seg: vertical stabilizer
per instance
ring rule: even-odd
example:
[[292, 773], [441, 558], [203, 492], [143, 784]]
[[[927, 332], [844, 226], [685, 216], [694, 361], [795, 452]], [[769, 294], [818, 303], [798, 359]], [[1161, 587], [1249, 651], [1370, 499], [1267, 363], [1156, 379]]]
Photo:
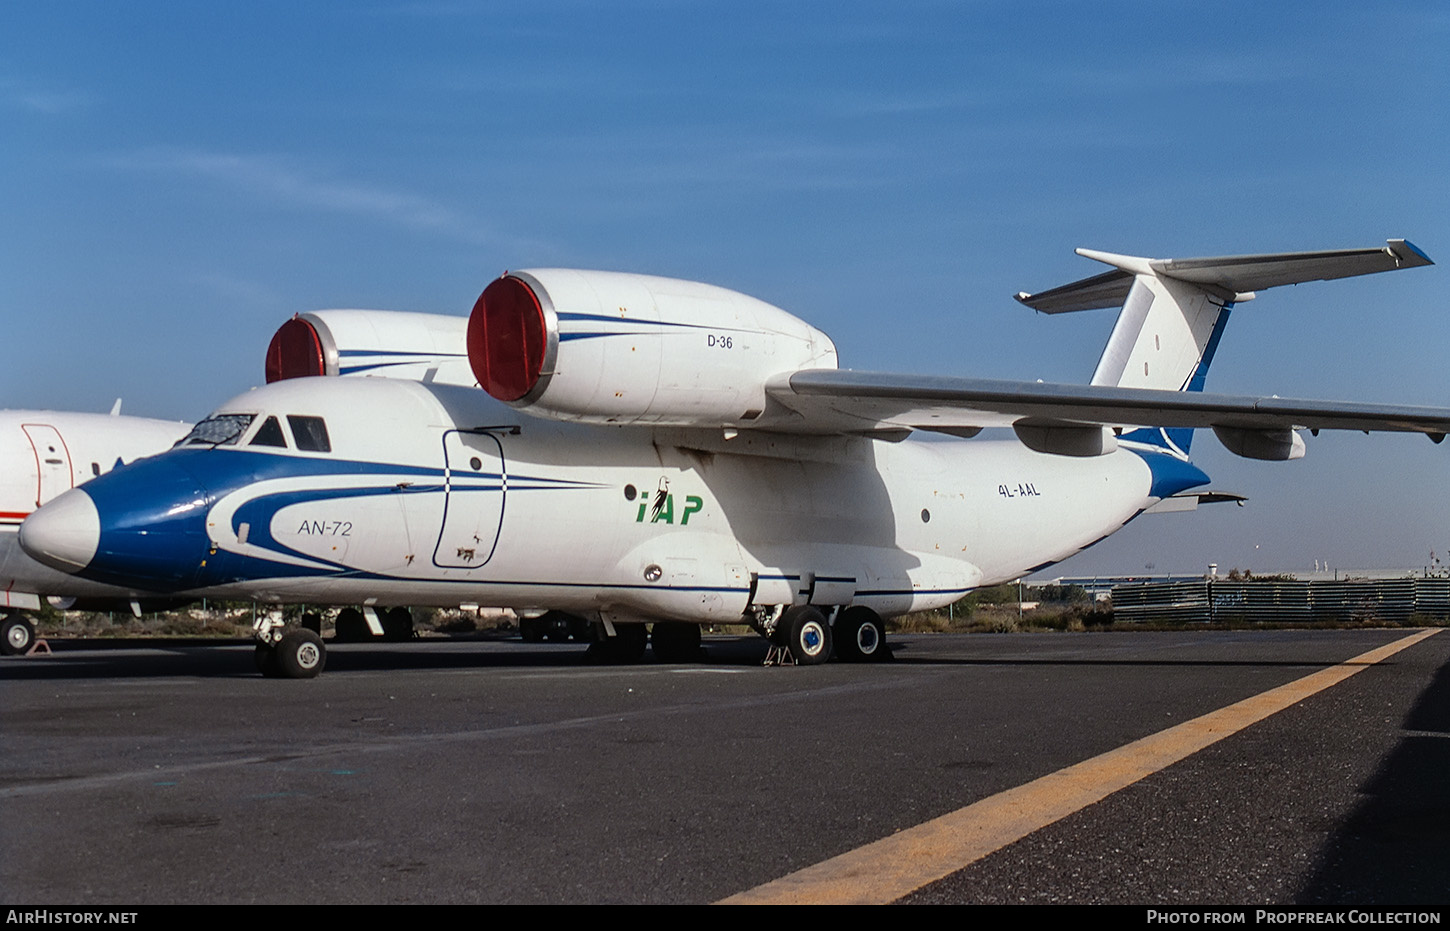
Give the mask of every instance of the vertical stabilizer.
[[1136, 275], [1090, 384], [1096, 385], [1171, 390], [1194, 390], [1195, 374], [1201, 389], [1202, 377], [1232, 303], [1191, 284], [1161, 277], [1150, 272]]
[[[1390, 240], [1382, 247], [1359, 249], [1181, 259], [1154, 259], [1081, 249], [1075, 250], [1081, 255], [1114, 267], [1112, 271], [1035, 294], [1019, 293], [1015, 298], [1027, 306], [1048, 314], [1121, 306], [1114, 329], [1092, 378], [1091, 385], [1178, 391], [1201, 391], [1233, 304], [1254, 299], [1256, 291], [1282, 285], [1355, 276], [1434, 264], [1421, 250], [1405, 240]], [[1134, 431], [1129, 437], [1187, 453], [1191, 429], [1144, 429]], [[1302, 442], [1290, 447], [1292, 438], [1275, 436], [1255, 445], [1228, 438], [1224, 443], [1255, 450], [1302, 452]]]

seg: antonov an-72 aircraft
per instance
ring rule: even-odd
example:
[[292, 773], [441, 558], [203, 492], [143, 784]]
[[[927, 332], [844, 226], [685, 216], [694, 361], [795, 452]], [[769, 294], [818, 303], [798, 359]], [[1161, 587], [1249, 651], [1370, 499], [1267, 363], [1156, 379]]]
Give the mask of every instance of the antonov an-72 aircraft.
[[[1272, 286], [1432, 264], [1417, 248], [1397, 239], [1375, 249], [1161, 261], [1085, 251], [1112, 271], [1018, 300], [1046, 313], [1123, 306], [1090, 386], [841, 371], [827, 335], [774, 306], [721, 287], [641, 275], [559, 269], [508, 272], [485, 288], [467, 324], [468, 385], [446, 384], [457, 349], [420, 361], [419, 346], [340, 346], [301, 317], [280, 332], [269, 356], [269, 385], [226, 402], [173, 450], [104, 475], [44, 505], [21, 526], [22, 547], [50, 567], [132, 591], [375, 607], [471, 603], [566, 612], [596, 621], [600, 651], [623, 660], [640, 655], [651, 623], [656, 654], [668, 659], [692, 652], [702, 623], [748, 621], [804, 664], [883, 655], [885, 617], [946, 605], [974, 588], [1009, 580], [1070, 556], [1142, 513], [1208, 482], [1187, 457], [1193, 428], [1209, 427], [1231, 452], [1259, 459], [1293, 459], [1305, 452], [1297, 428], [1415, 431], [1439, 441], [1450, 428], [1450, 410], [1212, 395], [1200, 390], [1231, 307]], [[309, 630], [263, 629], [258, 665], [273, 675], [314, 676], [324, 665], [322, 641]], [[335, 373], [366, 365], [417, 365], [420, 379], [283, 377]], [[972, 438], [984, 427], [1011, 427], [1016, 439]], [[913, 430], [947, 434], [943, 442], [902, 442]]]

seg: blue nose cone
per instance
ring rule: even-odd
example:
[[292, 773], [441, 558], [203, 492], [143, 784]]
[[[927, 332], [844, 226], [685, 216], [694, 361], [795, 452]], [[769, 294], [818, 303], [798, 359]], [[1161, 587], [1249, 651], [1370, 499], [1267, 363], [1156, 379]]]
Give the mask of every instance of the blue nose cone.
[[[204, 522], [211, 502], [205, 487], [185, 465], [186, 454], [172, 453], [137, 461], [98, 478], [54, 500], [56, 505], [71, 494], [83, 494], [94, 507], [95, 550], [82, 568], [67, 570], [92, 580], [146, 591], [173, 592], [194, 588], [210, 545]], [[74, 558], [78, 561], [85, 541], [79, 537], [90, 530], [77, 527]], [[42, 508], [33, 517], [42, 516]]]

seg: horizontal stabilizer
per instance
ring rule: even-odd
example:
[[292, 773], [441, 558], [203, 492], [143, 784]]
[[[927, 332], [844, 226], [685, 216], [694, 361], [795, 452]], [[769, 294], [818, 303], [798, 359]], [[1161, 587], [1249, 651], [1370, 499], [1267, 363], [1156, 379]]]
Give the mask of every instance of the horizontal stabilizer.
[[1115, 270], [1035, 294], [1019, 293], [1015, 299], [1029, 307], [1048, 314], [1121, 306], [1127, 297], [1136, 274], [1153, 274], [1194, 284], [1226, 301], [1243, 300], [1256, 291], [1288, 284], [1349, 277], [1434, 264], [1423, 252], [1406, 240], [1397, 239], [1375, 248], [1179, 259], [1148, 259], [1078, 248], [1078, 254], [1114, 266]]

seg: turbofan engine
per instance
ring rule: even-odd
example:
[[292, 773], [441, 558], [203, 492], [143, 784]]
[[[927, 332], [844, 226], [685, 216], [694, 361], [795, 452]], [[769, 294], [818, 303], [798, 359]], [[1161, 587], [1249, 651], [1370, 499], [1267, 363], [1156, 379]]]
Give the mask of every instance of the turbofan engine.
[[479, 384], [494, 397], [521, 409], [556, 419], [619, 424], [642, 423], [681, 426], [749, 425], [766, 411], [765, 385], [772, 376], [809, 368], [836, 368], [838, 355], [826, 334], [777, 307], [729, 289], [695, 282], [634, 274], [562, 269], [539, 269], [507, 273], [490, 284], [475, 304], [467, 328], [468, 359]]

